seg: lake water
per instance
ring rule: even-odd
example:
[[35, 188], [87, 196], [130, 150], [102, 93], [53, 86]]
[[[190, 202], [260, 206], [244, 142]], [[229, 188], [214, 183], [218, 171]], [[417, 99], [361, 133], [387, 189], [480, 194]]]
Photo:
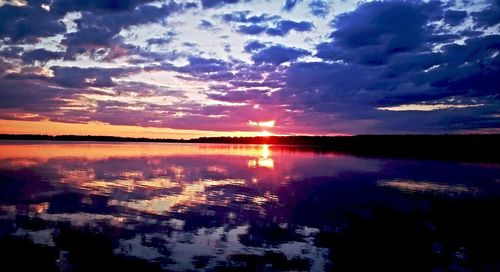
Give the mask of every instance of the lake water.
[[500, 166], [496, 164], [443, 161], [355, 157], [336, 153], [321, 153], [283, 146], [143, 143], [27, 142], [0, 141], [0, 245], [4, 257], [17, 249], [27, 259], [42, 255], [45, 259], [37, 264], [59, 271], [77, 271], [109, 265], [147, 269], [226, 271], [238, 270], [265, 271], [303, 270], [307, 271], [348, 270], [364, 265], [398, 268], [406, 266], [419, 270], [435, 269], [494, 269], [498, 267], [498, 214], [500, 191]]

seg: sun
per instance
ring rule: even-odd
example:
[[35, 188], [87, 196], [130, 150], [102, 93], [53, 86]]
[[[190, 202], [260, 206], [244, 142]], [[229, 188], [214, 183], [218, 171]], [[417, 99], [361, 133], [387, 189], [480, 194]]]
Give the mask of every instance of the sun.
[[274, 135], [270, 132], [268, 131], [263, 130], [265, 131], [260, 132], [259, 135], [259, 136], [268, 137]]
[[273, 133], [268, 131], [267, 129], [269, 129], [275, 127], [276, 122], [275, 120], [263, 121], [255, 121], [249, 120], [248, 123], [249, 126], [254, 126], [259, 127], [262, 129], [266, 129], [266, 130], [262, 130], [261, 132], [257, 132], [257, 136], [266, 137], [274, 135]]

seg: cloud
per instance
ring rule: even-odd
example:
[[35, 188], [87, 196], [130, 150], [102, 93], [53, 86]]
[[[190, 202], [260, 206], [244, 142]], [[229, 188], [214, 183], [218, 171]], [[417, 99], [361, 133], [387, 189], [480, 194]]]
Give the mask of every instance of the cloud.
[[330, 9], [328, 2], [323, 0], [314, 0], [309, 3], [310, 13], [318, 17], [324, 17], [329, 13]]
[[454, 10], [448, 9], [450, 10], [446, 10], [444, 14], [444, 22], [452, 26], [456, 26], [462, 23], [467, 16], [467, 12], [462, 10]]
[[244, 50], [249, 53], [257, 51], [267, 46], [263, 43], [259, 41], [255, 40], [252, 41], [248, 42], [247, 42], [244, 47]]
[[47, 49], [39, 48], [41, 49], [36, 49], [29, 51], [24, 52], [21, 57], [24, 62], [26, 63], [30, 63], [32, 64], [37, 61], [44, 63], [50, 60], [60, 59], [64, 56], [64, 52], [57, 52], [46, 50]]
[[203, 29], [210, 29], [214, 28], [213, 22], [212, 24], [210, 21], [206, 20], [201, 20], [200, 25], [199, 23], [198, 28]]
[[202, 6], [204, 8], [211, 8], [220, 7], [227, 4], [234, 4], [245, 1], [247, 2], [251, 0], [201, 0]]
[[171, 31], [167, 31], [163, 36], [156, 37], [147, 39], [146, 42], [149, 45], [163, 45], [171, 43], [174, 39], [174, 38], [177, 34], [175, 32]]
[[285, 0], [285, 4], [283, 8], [283, 9], [287, 11], [291, 11], [297, 4], [297, 3], [301, 1], [299, 0]]
[[265, 31], [266, 31], [267, 27], [266, 26], [254, 25], [240, 25], [238, 28], [238, 32], [245, 34], [252, 35], [260, 34], [261, 33]]
[[[238, 32], [251, 35], [256, 35], [264, 32], [269, 35], [274, 36], [286, 36], [290, 31], [294, 30], [298, 32], [303, 32], [312, 30], [314, 26], [311, 22], [301, 21], [283, 20], [280, 16], [274, 15], [270, 15], [266, 13], [256, 16], [257, 15], [250, 16], [251, 12], [247, 10], [245, 11], [239, 11], [225, 14], [221, 17], [223, 21], [230, 22], [243, 23], [238, 26]], [[270, 23], [274, 25], [272, 27], [268, 25]]]
[[227, 71], [230, 65], [230, 64], [222, 60], [217, 59], [213, 58], [207, 58], [196, 56], [192, 56], [188, 58], [189, 64], [176, 70], [183, 72], [198, 73], [212, 73], [216, 72]]
[[7, 58], [19, 58], [22, 52], [23, 52], [23, 48], [22, 47], [14, 46], [8, 46], [10, 47], [6, 47], [0, 51], [0, 56]]
[[247, 89], [249, 90], [241, 91], [230, 91], [223, 94], [208, 94], [208, 97], [215, 100], [236, 103], [240, 103], [244, 102], [261, 100], [262, 99], [266, 97], [267, 91], [258, 89]]
[[290, 47], [286, 47], [281, 45], [274, 45], [260, 50], [252, 55], [252, 60], [256, 63], [268, 63], [276, 65], [286, 62], [295, 60], [299, 58], [311, 54], [307, 50]]
[[317, 56], [326, 59], [335, 60], [354, 61], [365, 64], [376, 65], [384, 64], [395, 53], [408, 52], [416, 49], [422, 45], [430, 34], [432, 28], [426, 23], [439, 20], [442, 16], [442, 7], [434, 2], [413, 4], [409, 2], [371, 2], [360, 5], [355, 11], [339, 15], [334, 19], [333, 24], [336, 29], [331, 35], [332, 42], [319, 44]]
[[95, 48], [124, 47], [118, 45], [122, 44], [122, 38], [118, 35], [123, 29], [127, 29], [133, 26], [148, 24], [160, 21], [174, 13], [179, 12], [194, 7], [190, 2], [181, 4], [172, 1], [160, 6], [146, 5], [140, 5], [130, 11], [122, 12], [109, 12], [104, 14], [99, 12], [83, 12], [81, 18], [76, 20], [77, 28], [76, 32], [66, 34], [61, 44], [67, 45], [66, 59], [74, 59], [76, 55], [86, 52]]
[[496, 0], [489, 0], [490, 5], [482, 10], [483, 11], [473, 12], [471, 13], [477, 26], [482, 27], [489, 27], [500, 24], [500, 1]]
[[[447, 15], [440, 4], [407, 2], [373, 2], [363, 4], [353, 11], [339, 15], [332, 23], [335, 30], [331, 35], [331, 41], [317, 45], [317, 56], [330, 62], [295, 62], [285, 71], [286, 85], [276, 93], [282, 103], [290, 106], [289, 110], [296, 111], [307, 109], [318, 116], [316, 126], [324, 125], [325, 129], [350, 129], [342, 125], [344, 121], [360, 124], [365, 131], [394, 132], [426, 132], [468, 130], [499, 127], [499, 122], [493, 116], [498, 113], [498, 87], [500, 83], [496, 76], [500, 71], [500, 63], [497, 56], [500, 48], [499, 35], [485, 35], [481, 32], [474, 33], [461, 44], [455, 43], [456, 35], [431, 25]], [[419, 103], [442, 104], [442, 108], [426, 112], [383, 112], [375, 109], [379, 108]], [[463, 22], [463, 13], [450, 12], [447, 23], [459, 25]], [[431, 50], [436, 43], [442, 45], [439, 51]], [[451, 105], [469, 104], [475, 106], [466, 108]], [[322, 120], [327, 120], [328, 124], [322, 124]], [[360, 132], [351, 128], [351, 132]]]
[[289, 20], [280, 20], [272, 27], [264, 25], [257, 24], [245, 25], [240, 25], [238, 28], [238, 32], [250, 35], [254, 35], [262, 33], [266, 33], [267, 35], [274, 36], [285, 36], [293, 30], [298, 32], [302, 32], [311, 31], [315, 26], [311, 23], [306, 21], [302, 21], [298, 22]]
[[50, 68], [54, 74], [54, 81], [60, 85], [65, 87], [78, 88], [86, 87], [90, 86], [97, 87], [108, 87], [115, 86], [113, 79], [113, 77], [117, 77], [125, 75], [131, 72], [137, 70], [135, 69], [109, 68], [88, 68], [72, 67], [54, 66]]
[[63, 33], [66, 31], [65, 25], [59, 20], [61, 17], [47, 11], [39, 6], [25, 6], [21, 7], [9, 5], [0, 6], [0, 38], [2, 39], [6, 38], [10, 43], [19, 43], [23, 42], [30, 43], [35, 43], [41, 38]]
[[150, 45], [156, 44], [161, 45], [163, 45], [171, 43], [173, 39], [172, 37], [167, 37], [169, 38], [151, 38], [146, 40], [146, 42]]
[[301, 32], [310, 31], [314, 26], [312, 23], [304, 21], [297, 22], [289, 20], [282, 20], [277, 23], [275, 27], [266, 29], [266, 34], [273, 36], [284, 36], [288, 34], [291, 30], [296, 30], [294, 31]]
[[67, 89], [54, 87], [41, 84], [35, 80], [14, 80], [2, 79], [0, 82], [0, 109], [6, 109], [15, 114], [15, 110], [43, 114], [51, 114], [59, 110], [59, 108], [69, 104], [68, 99], [74, 98], [77, 94], [76, 92]]
[[265, 13], [262, 14], [258, 16], [254, 15], [255, 16], [250, 16], [251, 11], [247, 10], [243, 11], [236, 11], [231, 13], [227, 13], [221, 16], [222, 20], [226, 22], [233, 22], [246, 23], [259, 24], [271, 21], [275, 21], [280, 19], [281, 17], [277, 15], [272, 15]]
[[145, 3], [152, 2], [152, 0], [123, 0], [119, 1], [113, 0], [57, 0], [52, 3], [51, 8], [54, 12], [56, 12], [64, 14], [68, 12], [77, 11], [101, 11], [118, 12], [131, 11], [140, 5]]

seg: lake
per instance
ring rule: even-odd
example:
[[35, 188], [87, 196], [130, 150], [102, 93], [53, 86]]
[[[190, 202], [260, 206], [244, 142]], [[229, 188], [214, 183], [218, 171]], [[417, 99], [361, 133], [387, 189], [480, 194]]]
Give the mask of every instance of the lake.
[[499, 267], [499, 234], [500, 164], [366, 157], [358, 157], [330, 152], [318, 152], [286, 146], [201, 144], [2, 141], [0, 145], [0, 252], [3, 266], [34, 267], [44, 271], [85, 271], [101, 269], [112, 271], [162, 270], [185, 271], [350, 271], [370, 267], [391, 270], [422, 271], [438, 269], [495, 271]]

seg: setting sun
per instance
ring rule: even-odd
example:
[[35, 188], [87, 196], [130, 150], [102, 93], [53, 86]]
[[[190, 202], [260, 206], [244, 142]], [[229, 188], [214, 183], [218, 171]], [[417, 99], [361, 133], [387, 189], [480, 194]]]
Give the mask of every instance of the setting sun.
[[266, 137], [274, 135], [270, 132], [268, 131], [263, 131], [258, 135], [261, 136]]

